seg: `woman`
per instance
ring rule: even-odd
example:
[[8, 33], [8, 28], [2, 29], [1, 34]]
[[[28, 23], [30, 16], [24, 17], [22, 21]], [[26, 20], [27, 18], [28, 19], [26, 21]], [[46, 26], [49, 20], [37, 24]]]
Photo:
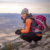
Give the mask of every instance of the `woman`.
[[[19, 34], [20, 34], [20, 37], [24, 40], [30, 43], [30, 47], [28, 48], [32, 48], [36, 46], [38, 41], [42, 39], [42, 33], [38, 28], [38, 26], [35, 21], [33, 17], [32, 19], [32, 14], [29, 14], [29, 12], [27, 8], [24, 8], [21, 13], [21, 17], [22, 15], [21, 20], [22, 18], [24, 25], [25, 23], [25, 29], [18, 30], [14, 33]], [[34, 41], [35, 43], [35, 45], [32, 45], [31, 42]]]

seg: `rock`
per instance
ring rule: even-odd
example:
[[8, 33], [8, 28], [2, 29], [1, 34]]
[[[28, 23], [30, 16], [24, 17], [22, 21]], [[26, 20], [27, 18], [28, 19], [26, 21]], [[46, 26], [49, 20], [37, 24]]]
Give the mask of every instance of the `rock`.
[[[0, 47], [3, 45], [3, 46], [5, 46], [5, 47], [3, 47], [3, 50], [8, 50], [9, 47], [9, 50], [11, 49], [11, 50], [14, 49], [14, 50], [17, 49], [17, 50], [50, 50], [50, 31], [46, 32], [45, 35], [43, 35], [42, 40], [38, 42], [38, 46], [32, 49], [28, 49], [29, 43], [28, 43], [20, 38], [18, 35], [15, 35], [14, 33], [11, 33], [8, 35], [8, 34], [3, 34], [3, 35], [1, 34], [4, 37], [3, 40], [2, 37], [0, 35], [1, 39], [0, 39], [0, 42], [5, 42], [2, 44], [2, 43], [0, 43], [1, 46]], [[25, 45], [24, 47], [21, 46]], [[23, 44], [22, 43], [23, 43]], [[4, 45], [3, 44], [4, 44]]]

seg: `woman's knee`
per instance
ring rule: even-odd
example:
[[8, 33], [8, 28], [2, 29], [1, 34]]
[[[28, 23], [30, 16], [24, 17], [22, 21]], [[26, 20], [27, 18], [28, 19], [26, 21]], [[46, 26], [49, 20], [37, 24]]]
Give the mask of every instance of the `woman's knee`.
[[33, 41], [32, 40], [29, 36], [26, 35], [28, 34], [21, 34], [21, 38], [26, 41], [29, 42]]

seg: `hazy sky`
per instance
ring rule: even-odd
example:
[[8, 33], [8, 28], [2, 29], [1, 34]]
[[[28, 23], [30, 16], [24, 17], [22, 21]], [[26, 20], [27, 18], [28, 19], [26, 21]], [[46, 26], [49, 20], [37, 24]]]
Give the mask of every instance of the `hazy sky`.
[[50, 0], [0, 0], [0, 2], [33, 2], [31, 3], [38, 2], [43, 2], [47, 3], [48, 2], [49, 4]]
[[35, 13], [50, 13], [50, 0], [0, 0], [0, 13], [20, 13], [23, 8], [28, 8], [30, 12]]

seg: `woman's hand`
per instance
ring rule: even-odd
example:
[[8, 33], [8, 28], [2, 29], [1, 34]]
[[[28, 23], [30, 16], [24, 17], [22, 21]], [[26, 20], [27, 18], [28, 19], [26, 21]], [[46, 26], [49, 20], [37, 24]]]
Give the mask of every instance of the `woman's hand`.
[[21, 33], [21, 28], [20, 30], [16, 30], [15, 33], [15, 34], [20, 35]]

